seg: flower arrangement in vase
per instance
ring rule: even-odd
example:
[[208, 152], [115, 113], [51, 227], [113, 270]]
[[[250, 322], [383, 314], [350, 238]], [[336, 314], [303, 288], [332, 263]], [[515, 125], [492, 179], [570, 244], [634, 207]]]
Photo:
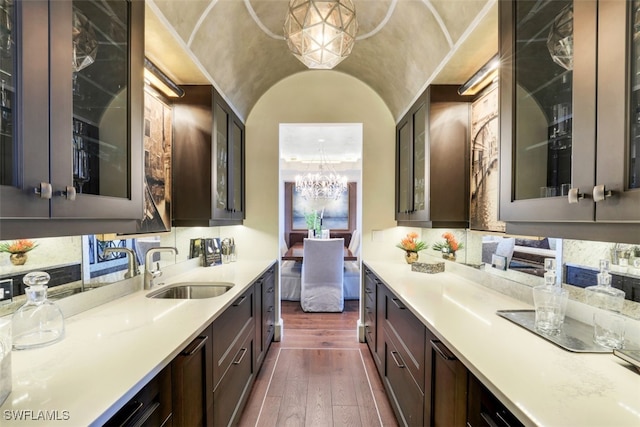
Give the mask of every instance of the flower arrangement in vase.
[[419, 259], [418, 252], [426, 248], [428, 246], [423, 242], [418, 240], [418, 234], [414, 232], [410, 232], [402, 239], [400, 243], [395, 246], [405, 251], [405, 259], [408, 264], [411, 264], [416, 261]]
[[0, 252], [10, 253], [10, 260], [12, 264], [17, 265], [24, 265], [27, 260], [27, 252], [28, 252], [34, 249], [38, 246], [34, 241], [26, 239], [22, 239], [11, 242], [4, 242], [0, 243]]
[[446, 232], [441, 235], [446, 240], [443, 242], [439, 242], [435, 243], [432, 247], [434, 250], [442, 252], [442, 258], [451, 260], [455, 262], [456, 256], [456, 251], [463, 248], [463, 244], [458, 242], [452, 232]]

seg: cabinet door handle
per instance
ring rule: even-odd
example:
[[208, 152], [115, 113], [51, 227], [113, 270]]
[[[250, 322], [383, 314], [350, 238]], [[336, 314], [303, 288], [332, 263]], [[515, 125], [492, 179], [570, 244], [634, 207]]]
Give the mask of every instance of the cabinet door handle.
[[272, 306], [270, 306], [267, 311], [269, 313], [273, 312], [274, 311], [274, 307]]
[[40, 187], [35, 187], [33, 190], [35, 194], [40, 196], [40, 198], [47, 199], [51, 199], [52, 197], [52, 187], [50, 183], [45, 182], [41, 182], [39, 186]]
[[197, 339], [201, 341], [191, 345], [194, 348], [188, 348], [184, 350], [181, 354], [185, 356], [191, 356], [201, 349], [205, 344], [208, 339], [208, 336], [201, 336]]
[[247, 297], [248, 296], [244, 295], [242, 297], [237, 300], [236, 301], [236, 302], [232, 305], [236, 307], [240, 305], [246, 300]]
[[610, 190], [606, 190], [605, 185], [598, 185], [593, 188], [593, 199], [597, 204], [597, 202], [604, 201], [605, 199], [613, 196], [613, 192]]
[[76, 192], [75, 187], [71, 186], [67, 186], [64, 190], [57, 192], [57, 195], [64, 197], [68, 200], [73, 201], [77, 200], [76, 199]]
[[266, 292], [269, 293], [273, 293], [274, 289], [275, 288], [271, 287], [269, 288], [268, 288]]
[[444, 347], [440, 341], [432, 340], [431, 341], [432, 346], [439, 355], [445, 360], [456, 360], [455, 356], [449, 352], [449, 350]]
[[584, 199], [589, 197], [585, 194], [579, 192], [581, 191], [577, 188], [571, 188], [568, 193], [567, 197], [568, 199], [568, 203], [571, 204], [579, 203], [579, 202]]
[[392, 300], [396, 306], [397, 308], [403, 310], [407, 308], [396, 298], [392, 298]]
[[394, 361], [398, 368], [402, 368], [401, 369], [405, 367], [404, 363], [400, 363], [398, 360], [398, 358], [399, 356], [401, 361], [402, 360], [400, 355], [395, 351], [391, 351], [390, 353]]
[[241, 348], [238, 354], [239, 354], [239, 358], [237, 355], [237, 360], [234, 360], [233, 364], [235, 365], [239, 365], [242, 361], [247, 352], [247, 348]]

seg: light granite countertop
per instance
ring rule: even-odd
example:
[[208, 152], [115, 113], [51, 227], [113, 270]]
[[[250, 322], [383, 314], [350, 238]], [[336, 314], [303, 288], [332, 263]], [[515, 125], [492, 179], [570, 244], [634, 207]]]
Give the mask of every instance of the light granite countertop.
[[12, 391], [0, 409], [0, 426], [49, 425], [71, 425], [76, 426], [101, 425], [115, 413], [225, 309], [259, 277], [275, 260], [258, 261], [242, 261], [209, 268], [199, 267], [166, 279], [166, 283], [218, 281], [231, 282], [236, 285], [220, 297], [196, 300], [158, 299], [147, 298], [146, 294], [153, 291], [137, 291], [65, 319], [65, 338], [60, 342], [42, 348], [12, 352]]
[[529, 304], [497, 292], [459, 275], [447, 271], [437, 274], [412, 273], [410, 266], [397, 262], [364, 262], [375, 272], [416, 316], [526, 425], [547, 426], [640, 426], [640, 375], [628, 364], [612, 354], [589, 354], [569, 352], [495, 314], [497, 310], [534, 309]]

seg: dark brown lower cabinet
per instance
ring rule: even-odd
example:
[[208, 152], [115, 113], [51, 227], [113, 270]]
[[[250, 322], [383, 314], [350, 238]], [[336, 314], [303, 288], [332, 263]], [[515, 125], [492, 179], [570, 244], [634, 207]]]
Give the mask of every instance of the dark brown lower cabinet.
[[180, 353], [175, 357], [171, 364], [173, 395], [173, 418], [175, 426], [212, 426], [213, 403], [212, 382], [212, 327], [210, 326]]
[[255, 353], [254, 357], [256, 369], [259, 370], [264, 360], [264, 358], [273, 339], [275, 330], [275, 266], [271, 266], [261, 278], [257, 280], [254, 286], [254, 292], [256, 304], [256, 314], [255, 319], [256, 323], [255, 330], [256, 335], [255, 344]]
[[385, 350], [384, 383], [397, 419], [401, 425], [410, 426], [423, 426], [424, 402], [424, 394], [412, 376], [408, 368], [407, 363], [398, 349], [400, 345], [390, 334], [385, 331], [385, 342], [384, 346]]
[[240, 417], [243, 408], [250, 393], [255, 373], [254, 361], [252, 356], [254, 343], [254, 331], [252, 327], [245, 336], [244, 340], [232, 359], [232, 363], [214, 391], [213, 395], [214, 401], [214, 426], [229, 426], [237, 423]]
[[112, 417], [103, 425], [110, 427], [131, 427], [135, 426], [152, 427], [170, 427], [174, 425], [172, 419], [172, 400], [171, 367], [167, 366], [151, 380]]
[[523, 427], [523, 424], [491, 393], [474, 375], [469, 375], [468, 388], [468, 408], [467, 427]]
[[467, 390], [468, 370], [450, 351], [447, 347], [434, 337], [429, 337], [427, 351], [427, 366], [430, 366], [430, 374], [427, 374], [427, 382], [431, 389], [426, 393], [425, 412], [425, 419], [430, 420], [429, 424], [438, 427], [465, 427], [467, 419]]

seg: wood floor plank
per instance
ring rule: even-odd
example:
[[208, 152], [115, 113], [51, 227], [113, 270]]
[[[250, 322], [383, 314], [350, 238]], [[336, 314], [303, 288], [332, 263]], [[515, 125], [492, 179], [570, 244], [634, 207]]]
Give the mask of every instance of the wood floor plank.
[[253, 420], [243, 415], [243, 419], [240, 424], [240, 426], [246, 426], [267, 427], [272, 427], [277, 425], [282, 399], [281, 397], [273, 397], [267, 396], [264, 400], [264, 405], [262, 405], [262, 410], [258, 419]]
[[332, 396], [331, 384], [327, 376], [321, 375], [312, 375], [309, 380], [308, 387], [305, 426], [310, 427], [333, 426]]
[[[351, 427], [358, 427], [363, 426], [360, 419], [360, 412], [358, 406], [334, 406], [333, 408], [334, 426]], [[371, 427], [366, 425], [365, 425], [365, 427]]]

